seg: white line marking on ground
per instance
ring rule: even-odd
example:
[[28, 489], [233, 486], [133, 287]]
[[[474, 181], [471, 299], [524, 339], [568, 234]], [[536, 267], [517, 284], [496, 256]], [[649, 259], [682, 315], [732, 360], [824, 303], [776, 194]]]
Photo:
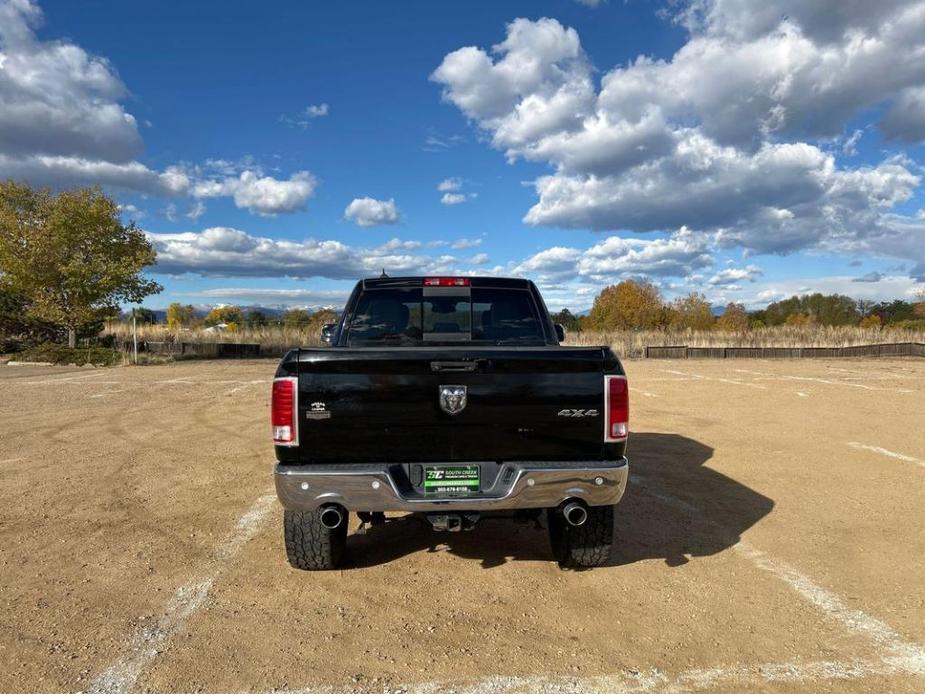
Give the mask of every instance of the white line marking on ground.
[[647, 397], [659, 397], [657, 394], [642, 390], [634, 386], [630, 386], [630, 393], [637, 393]]
[[[759, 568], [779, 578], [829, 618], [840, 623], [850, 631], [868, 638], [878, 646], [881, 667], [891, 668], [895, 671], [916, 674], [925, 674], [925, 648], [917, 644], [905, 641], [894, 629], [885, 623], [858, 610], [850, 608], [837, 595], [815, 583], [809, 578], [784, 562], [774, 559], [745, 542], [741, 541], [733, 545], [733, 550], [749, 559]], [[651, 478], [634, 475], [632, 477], [648, 485], [646, 492], [659, 499], [693, 514], [700, 515], [700, 509], [695, 505], [681, 499], [654, 491]], [[702, 519], [705, 523], [718, 528], [724, 528], [721, 524]], [[872, 671], [867, 674], [877, 674]]]
[[[587, 678], [495, 676], [460, 683], [447, 681], [410, 684], [393, 687], [390, 691], [403, 691], [409, 694], [435, 694], [448, 691], [458, 694], [498, 694], [527, 691], [545, 694], [577, 694], [583, 692], [608, 692], [616, 694], [659, 692], [685, 692], [716, 688], [723, 684], [738, 689], [776, 683], [858, 680], [874, 676], [902, 675], [925, 676], [925, 650], [917, 644], [904, 641], [898, 633], [882, 621], [847, 606], [840, 598], [785, 563], [777, 560], [740, 541], [732, 548], [761, 569], [780, 579], [829, 618], [839, 622], [851, 632], [868, 637], [877, 647], [880, 657], [839, 661], [796, 661], [772, 663], [721, 665], [713, 668], [700, 668], [669, 674], [657, 669]], [[686, 501], [654, 490], [651, 485], [646, 488], [647, 494], [693, 514], [700, 514], [698, 507]], [[341, 690], [333, 685], [272, 691], [277, 694], [328, 694]], [[647, 484], [650, 479], [634, 473], [630, 478], [634, 483]], [[720, 524], [702, 518], [707, 524], [723, 529]]]
[[683, 371], [662, 369], [663, 372], [684, 376], [688, 376], [697, 380], [705, 380], [719, 382], [736, 385], [750, 387], [757, 389], [766, 390], [767, 386], [759, 384], [750, 383], [737, 380], [718, 377], [705, 376], [701, 374], [684, 372]]
[[[403, 691], [409, 694], [436, 694], [440, 692], [452, 692], [456, 694], [497, 694], [528, 691], [543, 694], [574, 694], [582, 692], [603, 692], [617, 694], [656, 692], [687, 692], [714, 688], [721, 685], [736, 685], [738, 689], [776, 683], [830, 680], [856, 680], [877, 675], [905, 674], [922, 675], [925, 671], [913, 664], [894, 663], [873, 659], [859, 659], [844, 661], [822, 661], [745, 664], [693, 669], [675, 674], [666, 673], [656, 669], [644, 671], [584, 678], [566, 677], [549, 677], [495, 676], [463, 683], [445, 682], [422, 683], [393, 687], [391, 691]], [[312, 687], [298, 690], [271, 690], [280, 694], [317, 694], [340, 691], [337, 687]]]
[[134, 637], [129, 652], [122, 656], [97, 678], [87, 690], [88, 694], [123, 694], [131, 691], [145, 668], [162, 651], [173, 636], [182, 629], [186, 622], [205, 602], [213, 584], [223, 569], [223, 563], [235, 556], [247, 541], [255, 536], [273, 508], [276, 497], [271, 493], [259, 498], [238, 520], [233, 530], [215, 550], [206, 572], [196, 579], [178, 588], [167, 605], [163, 614], [155, 624], [141, 627]]
[[763, 377], [764, 380], [782, 380], [812, 382], [828, 385], [832, 385], [859, 388], [872, 391], [878, 391], [908, 393], [914, 392], [913, 390], [901, 388], [882, 388], [859, 383], [852, 383], [844, 381], [835, 381], [816, 377], [798, 376], [786, 374], [778, 375], [771, 374], [764, 372], [742, 369], [733, 369], [741, 373], [747, 373]]
[[809, 394], [805, 392], [800, 391], [796, 391], [796, 395], [802, 397], [808, 397]]
[[[546, 676], [493, 676], [466, 682], [446, 681], [397, 685], [383, 690], [411, 694], [436, 694], [449, 691], [455, 694], [502, 694], [506, 692], [528, 692], [540, 694], [578, 694], [584, 692], [619, 694], [640, 694], [652, 692], [688, 692], [715, 688], [722, 685], [736, 685], [737, 689], [777, 683], [812, 682], [828, 680], [847, 681], [894, 674], [925, 675], [925, 669], [915, 663], [893, 662], [889, 660], [857, 659], [842, 661], [797, 661], [774, 663], [745, 664], [693, 669], [674, 674], [666, 673], [657, 669], [619, 674], [582, 678]], [[296, 689], [268, 690], [274, 694], [332, 694], [343, 691], [344, 687], [321, 686]]]
[[732, 548], [744, 556], [748, 557], [757, 567], [779, 578], [828, 617], [839, 622], [850, 631], [867, 637], [879, 647], [881, 658], [886, 662], [901, 662], [918, 671], [925, 672], [925, 649], [918, 645], [905, 641], [898, 633], [885, 623], [860, 611], [849, 607], [834, 593], [816, 584], [810, 579], [785, 563], [770, 557], [761, 551], [741, 541]]
[[13, 458], [2, 460], [0, 460], [0, 465], [21, 461], [26, 459], [23, 457], [16, 457], [18, 458]]
[[877, 446], [868, 445], [857, 442], [847, 442], [847, 445], [856, 449], [869, 451], [906, 462], [914, 463], [925, 468], [925, 462], [913, 457], [899, 453]]
[[124, 384], [124, 382], [112, 380], [87, 382], [79, 381], [66, 381], [58, 380], [56, 381], [26, 381], [22, 382], [22, 385], [46, 385], [54, 383], [58, 383], [66, 385], [88, 386], [111, 385], [115, 385]]
[[100, 398], [104, 397], [108, 395], [126, 392], [127, 389], [112, 389], [114, 390], [109, 390], [99, 393], [90, 395], [89, 397], [94, 398]]
[[63, 375], [63, 377], [57, 378], [52, 377], [38, 380], [29, 381], [25, 381], [22, 383], [29, 385], [47, 384], [68, 383], [72, 383], [81, 381], [84, 379], [102, 376], [108, 372], [102, 370], [91, 373], [86, 373], [74, 376], [70, 375], [72, 372]]
[[663, 372], [687, 377], [699, 380], [705, 379], [702, 375], [684, 372], [683, 371], [668, 369], [662, 369]]

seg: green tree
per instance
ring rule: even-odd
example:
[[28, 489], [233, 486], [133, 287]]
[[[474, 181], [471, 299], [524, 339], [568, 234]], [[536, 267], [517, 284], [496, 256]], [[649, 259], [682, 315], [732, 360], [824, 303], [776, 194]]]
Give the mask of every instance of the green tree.
[[826, 295], [815, 293], [791, 298], [769, 304], [764, 312], [765, 316], [764, 320], [768, 325], [793, 324], [800, 321], [794, 316], [805, 316], [815, 323], [823, 325], [856, 325], [861, 316], [857, 302], [852, 298], [838, 294]]
[[28, 317], [28, 303], [25, 296], [15, 291], [0, 281], [0, 337], [19, 335], [29, 331], [31, 323]]
[[712, 328], [715, 321], [711, 305], [702, 293], [693, 292], [684, 297], [680, 297], [671, 304], [670, 319], [673, 326], [693, 330], [708, 330]]
[[124, 225], [121, 221], [117, 204], [98, 188], [83, 188], [54, 194], [10, 181], [0, 183], [0, 270], [5, 284], [28, 299], [30, 316], [67, 328], [69, 346], [76, 346], [77, 331], [81, 326], [118, 314], [120, 303], [137, 303], [162, 289], [157, 283], [143, 277], [140, 272], [155, 261], [155, 251], [143, 232], [132, 223]]
[[286, 327], [299, 329], [300, 328], [306, 327], [311, 319], [311, 314], [307, 311], [303, 309], [294, 308], [286, 311], [282, 314], [282, 319], [283, 323]]
[[648, 282], [632, 280], [624, 280], [618, 284], [605, 287], [596, 298], [587, 319], [587, 323], [590, 328], [600, 330], [627, 329], [654, 329], [666, 324], [668, 315], [659, 291], [655, 285]]
[[152, 325], [157, 324], [157, 314], [152, 310], [144, 307], [135, 308], [135, 318], [138, 324], [150, 324]]
[[828, 326], [847, 325], [856, 325], [861, 317], [856, 300], [847, 296], [835, 294], [831, 295], [823, 295], [821, 292], [802, 297], [805, 312], [814, 317], [817, 323]]
[[253, 308], [246, 314], [245, 323], [249, 328], [254, 328], [266, 326], [268, 322], [266, 315], [262, 312]]
[[171, 331], [176, 332], [192, 324], [195, 314], [193, 305], [185, 305], [175, 302], [169, 305], [166, 312], [166, 322], [168, 327]]
[[243, 323], [244, 319], [242, 309], [234, 305], [216, 307], [211, 309], [202, 322], [209, 327], [221, 324], [235, 324], [235, 327]]
[[897, 299], [891, 302], [882, 302], [876, 305], [871, 311], [880, 316], [883, 324], [890, 324], [908, 320], [913, 320], [915, 317], [915, 305], [909, 302]]
[[916, 317], [921, 319], [925, 319], [925, 289], [918, 291], [917, 297], [917, 301], [914, 306], [913, 310]]
[[716, 325], [717, 329], [728, 332], [743, 332], [749, 329], [749, 318], [744, 305], [736, 303], [730, 303], [726, 305], [723, 313], [718, 319]]
[[571, 313], [569, 309], [563, 308], [562, 310], [551, 315], [551, 317], [554, 323], [560, 324], [570, 332], [580, 332], [582, 328], [582, 317]]

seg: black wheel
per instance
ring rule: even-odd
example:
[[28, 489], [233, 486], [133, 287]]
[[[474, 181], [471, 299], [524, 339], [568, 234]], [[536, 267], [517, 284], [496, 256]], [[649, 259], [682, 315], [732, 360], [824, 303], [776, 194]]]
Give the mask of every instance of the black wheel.
[[330, 570], [338, 567], [345, 553], [348, 521], [348, 514], [344, 513], [344, 518], [336, 528], [330, 529], [324, 526], [320, 520], [321, 508], [313, 511], [302, 512], [286, 510], [284, 514], [284, 537], [288, 561], [293, 567], [304, 570]]
[[587, 519], [582, 525], [572, 526], [565, 519], [559, 509], [547, 509], [548, 529], [554, 557], [562, 568], [581, 568], [602, 566], [609, 559], [613, 542], [614, 530], [614, 505], [605, 506], [587, 507]]

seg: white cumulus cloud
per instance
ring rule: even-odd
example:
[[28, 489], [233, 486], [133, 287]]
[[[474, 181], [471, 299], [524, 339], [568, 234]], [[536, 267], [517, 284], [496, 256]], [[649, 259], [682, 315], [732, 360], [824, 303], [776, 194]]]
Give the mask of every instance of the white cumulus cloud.
[[444, 193], [440, 199], [441, 204], [448, 206], [458, 205], [478, 197], [478, 193], [462, 192], [463, 184], [461, 179], [457, 177], [445, 179], [438, 184], [437, 190]]
[[344, 217], [362, 227], [367, 227], [396, 224], [399, 220], [399, 212], [393, 199], [379, 200], [369, 197], [363, 197], [352, 200], [345, 209]]
[[753, 282], [764, 273], [757, 265], [749, 265], [744, 268], [727, 268], [720, 271], [713, 275], [707, 282], [713, 286], [730, 286], [742, 281], [748, 281]]
[[583, 250], [577, 248], [557, 246], [543, 250], [527, 258], [514, 268], [514, 273], [535, 276], [544, 282], [557, 281], [588, 280], [598, 284], [611, 282], [626, 276], [687, 277], [697, 270], [708, 267], [713, 263], [706, 238], [683, 229], [667, 238], [645, 239], [611, 236]]
[[305, 110], [305, 115], [311, 118], [316, 118], [328, 115], [329, 111], [329, 105], [325, 102], [320, 104], [307, 106]]
[[451, 192], [460, 190], [462, 186], [462, 182], [460, 178], [446, 178], [437, 185], [437, 190], [441, 192]]
[[466, 201], [467, 197], [465, 194], [459, 193], [444, 193], [440, 200], [442, 204], [450, 206], [460, 204]]
[[[197, 197], [232, 196], [237, 206], [259, 214], [270, 215], [301, 210], [314, 191], [316, 180], [306, 171], [295, 172], [287, 181], [264, 176], [252, 161], [230, 162], [221, 159], [209, 160], [202, 166], [172, 165], [159, 172], [136, 159], [144, 148], [135, 117], [122, 106], [129, 92], [112, 65], [104, 57], [94, 56], [69, 40], [40, 40], [35, 32], [44, 17], [34, 0], [0, 0], [0, 176], [52, 187], [95, 185], [164, 197], [192, 196]], [[327, 104], [315, 105], [315, 115], [325, 115]], [[217, 172], [232, 176], [223, 180], [209, 177]], [[204, 208], [193, 204], [193, 218]]]
[[451, 248], [457, 250], [467, 249], [479, 247], [482, 243], [482, 238], [461, 238], [451, 243]]
[[683, 228], [749, 251], [785, 253], [807, 248], [918, 259], [925, 255], [922, 236], [908, 237], [917, 221], [894, 210], [915, 195], [922, 180], [919, 166], [902, 156], [890, 156], [877, 164], [844, 168], [829, 151], [832, 138], [843, 138], [846, 155], [854, 153], [860, 134], [843, 132], [859, 113], [884, 113], [878, 126], [891, 141], [921, 141], [925, 136], [925, 3], [921, 0], [887, 0], [875, 3], [834, 0], [690, 0], [669, 5], [690, 34], [682, 47], [667, 61], [644, 56], [603, 72], [597, 88], [593, 69], [576, 31], [552, 19], [516, 19], [508, 25], [505, 40], [488, 50], [470, 45], [447, 54], [430, 78], [443, 86], [443, 96], [483, 130], [506, 157], [550, 164], [554, 171], [533, 182], [539, 200], [523, 217], [527, 224], [608, 231], [664, 232]]
[[394, 239], [375, 247], [352, 246], [337, 240], [309, 239], [298, 241], [255, 236], [242, 230], [228, 227], [211, 227], [198, 232], [168, 233], [146, 232], [157, 253], [156, 272], [176, 275], [189, 273], [215, 277], [269, 277], [353, 279], [378, 275], [383, 268], [391, 275], [444, 273], [459, 269], [462, 261], [451, 255], [431, 256], [420, 252], [420, 242]]

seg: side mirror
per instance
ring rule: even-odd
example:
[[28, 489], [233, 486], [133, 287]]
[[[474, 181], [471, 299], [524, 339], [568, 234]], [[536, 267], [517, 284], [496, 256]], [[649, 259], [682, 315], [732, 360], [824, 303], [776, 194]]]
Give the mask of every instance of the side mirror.
[[564, 326], [558, 323], [554, 325], [557, 339], [560, 343], [565, 341], [566, 337], [566, 330]]
[[321, 329], [321, 341], [325, 344], [332, 344], [336, 327], [336, 324], [324, 324]]

